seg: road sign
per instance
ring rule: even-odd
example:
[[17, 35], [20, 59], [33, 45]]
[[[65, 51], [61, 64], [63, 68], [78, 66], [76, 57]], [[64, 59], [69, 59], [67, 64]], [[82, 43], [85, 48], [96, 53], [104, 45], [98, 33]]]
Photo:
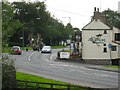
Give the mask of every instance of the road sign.
[[68, 59], [70, 56], [70, 52], [60, 52], [60, 58], [64, 58]]
[[112, 48], [112, 44], [108, 44], [108, 48], [112, 49], [110, 48]]

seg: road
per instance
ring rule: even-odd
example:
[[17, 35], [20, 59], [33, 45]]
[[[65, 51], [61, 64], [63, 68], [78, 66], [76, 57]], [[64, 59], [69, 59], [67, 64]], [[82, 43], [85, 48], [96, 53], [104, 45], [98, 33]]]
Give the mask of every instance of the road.
[[17, 71], [20, 71], [33, 74], [36, 75], [41, 76], [52, 79], [63, 81], [70, 83], [76, 84], [79, 85], [92, 87], [99, 88], [117, 88], [118, 86], [118, 73], [116, 72], [112, 72], [99, 70], [91, 69], [85, 67], [85, 64], [78, 63], [72, 62], [73, 63], [69, 62], [57, 60], [54, 60], [56, 55], [57, 49], [53, 49], [52, 54], [46, 54], [36, 51], [29, 51], [27, 52], [25, 51], [24, 50], [22, 55], [10, 55], [10, 59], [11, 58], [15, 59], [15, 64], [17, 68]]

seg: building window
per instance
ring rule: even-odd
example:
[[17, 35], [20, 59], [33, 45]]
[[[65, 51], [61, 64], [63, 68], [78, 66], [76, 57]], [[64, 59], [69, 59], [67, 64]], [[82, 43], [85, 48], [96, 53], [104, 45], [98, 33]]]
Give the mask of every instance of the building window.
[[107, 34], [107, 30], [104, 30], [104, 34]]
[[117, 47], [116, 46], [112, 46], [111, 49], [111, 51], [117, 51]]
[[120, 41], [120, 33], [115, 33], [115, 41]]
[[103, 52], [107, 52], [107, 48], [105, 48], [104, 47]]

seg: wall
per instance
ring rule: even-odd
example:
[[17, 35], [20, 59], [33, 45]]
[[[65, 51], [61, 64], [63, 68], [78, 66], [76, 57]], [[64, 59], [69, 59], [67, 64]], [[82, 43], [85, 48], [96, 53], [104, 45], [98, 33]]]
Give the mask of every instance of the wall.
[[[83, 30], [82, 35], [82, 42], [83, 46], [82, 51], [82, 58], [85, 59], [110, 59], [110, 52], [108, 46], [109, 43], [111, 43], [112, 37], [112, 30], [107, 30], [107, 34], [103, 34], [104, 32], [104, 30]], [[90, 40], [89, 42], [89, 38], [93, 37], [97, 37], [95, 36], [99, 34], [102, 34], [101, 39], [105, 39], [105, 42], [106, 46], [103, 45], [105, 44], [101, 44], [97, 45], [96, 44], [91, 42]], [[107, 47], [105, 48], [107, 48], [107, 52], [105, 53], [103, 52], [103, 48]]]

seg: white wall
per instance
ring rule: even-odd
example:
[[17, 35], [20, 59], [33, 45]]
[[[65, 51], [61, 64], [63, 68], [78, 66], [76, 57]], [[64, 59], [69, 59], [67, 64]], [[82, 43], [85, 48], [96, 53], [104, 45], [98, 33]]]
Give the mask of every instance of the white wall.
[[[103, 34], [104, 32], [104, 30], [83, 30], [82, 33], [82, 42], [83, 46], [82, 51], [82, 55], [83, 59], [110, 59], [110, 50], [109, 52], [108, 44], [111, 43], [112, 37], [112, 30], [107, 30], [107, 34]], [[105, 44], [107, 45], [105, 46], [102, 44], [101, 44], [98, 46], [90, 41], [88, 41], [89, 39], [90, 38], [95, 36], [99, 34], [102, 34], [104, 36], [101, 36], [101, 39], [105, 39], [106, 40]], [[107, 48], [107, 52], [105, 52], [107, 53], [103, 52], [103, 48], [106, 47]]]
[[[111, 52], [113, 60], [114, 59], [115, 59], [119, 57], [120, 59], [120, 45], [117, 44], [113, 42], [112, 45], [115, 45], [117, 47], [117, 51], [113, 51]], [[112, 36], [112, 41], [116, 41], [114, 40], [115, 38], [115, 33], [120, 33], [120, 30], [117, 28], [113, 27]], [[119, 42], [118, 40], [117, 42]]]

